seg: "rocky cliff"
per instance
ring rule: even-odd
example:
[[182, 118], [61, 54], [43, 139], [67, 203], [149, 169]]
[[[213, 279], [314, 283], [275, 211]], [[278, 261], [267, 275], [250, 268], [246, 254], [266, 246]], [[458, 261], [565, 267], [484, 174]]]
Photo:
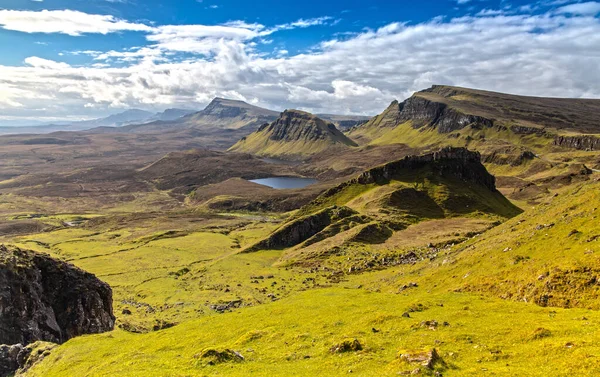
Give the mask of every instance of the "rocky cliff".
[[414, 171], [425, 168], [429, 169], [434, 174], [443, 177], [451, 177], [483, 186], [496, 193], [495, 177], [488, 172], [481, 162], [481, 156], [479, 152], [470, 151], [465, 148], [460, 148], [446, 147], [436, 152], [420, 155], [413, 155], [366, 171], [357, 177], [328, 190], [321, 195], [322, 199], [333, 195], [354, 184], [387, 184], [396, 176], [408, 171]]
[[559, 136], [555, 137], [553, 144], [557, 146], [574, 149], [580, 150], [593, 151], [600, 150], [600, 137], [596, 136], [588, 135], [582, 135], [578, 136]]
[[56, 260], [46, 255], [18, 249], [9, 249], [0, 245], [0, 344], [27, 344], [40, 340], [61, 343], [78, 335], [105, 332], [113, 329], [115, 318], [112, 311], [112, 289], [93, 275], [64, 262]]
[[342, 207], [332, 206], [313, 214], [296, 219], [286, 224], [275, 231], [268, 237], [249, 248], [244, 252], [252, 252], [260, 250], [279, 249], [294, 246], [309, 239], [333, 223], [340, 220], [356, 214], [357, 212], [347, 207]]
[[371, 139], [381, 136], [382, 132], [409, 121], [414, 128], [431, 127], [443, 134], [448, 134], [462, 129], [468, 126], [477, 129], [482, 129], [495, 127], [499, 130], [508, 130], [519, 135], [534, 135], [542, 137], [551, 137], [559, 130], [567, 130], [578, 133], [600, 133], [600, 126], [597, 121], [600, 111], [600, 100], [528, 97], [456, 87], [435, 85], [428, 89], [417, 92], [403, 102], [394, 101], [383, 113], [351, 132], [351, 137]]
[[464, 128], [470, 126], [477, 128], [491, 127], [495, 124], [493, 120], [481, 116], [464, 113], [457, 109], [452, 107], [445, 103], [433, 101], [420, 96], [414, 96], [399, 104], [400, 112], [400, 122], [411, 120], [413, 123], [413, 127], [418, 128], [425, 126], [430, 126], [437, 129], [439, 133], [450, 133]]

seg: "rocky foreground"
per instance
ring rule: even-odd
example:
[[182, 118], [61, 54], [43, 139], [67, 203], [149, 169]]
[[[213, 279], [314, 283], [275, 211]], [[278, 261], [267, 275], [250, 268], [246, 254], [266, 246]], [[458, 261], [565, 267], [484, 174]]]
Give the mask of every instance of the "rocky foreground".
[[0, 376], [9, 375], [26, 364], [33, 348], [27, 346], [38, 341], [62, 343], [78, 335], [107, 332], [113, 329], [115, 321], [112, 306], [112, 291], [109, 285], [99, 280], [95, 276], [65, 262], [56, 260], [46, 255], [16, 248], [12, 249], [0, 245], [0, 344], [5, 344], [10, 346], [0, 346]]

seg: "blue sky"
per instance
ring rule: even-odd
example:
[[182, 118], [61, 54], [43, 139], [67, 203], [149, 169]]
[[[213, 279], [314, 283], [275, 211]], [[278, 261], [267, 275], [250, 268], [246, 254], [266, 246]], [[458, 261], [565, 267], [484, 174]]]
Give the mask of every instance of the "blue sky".
[[0, 118], [40, 119], [89, 118], [134, 107], [155, 110], [171, 107], [201, 108], [214, 96], [232, 97], [275, 109], [297, 107], [311, 111], [366, 114], [378, 113], [394, 98], [401, 99], [432, 84], [461, 85], [528, 95], [583, 97], [600, 97], [598, 65], [600, 54], [600, 2], [559, 0], [528, 1], [456, 0], [392, 1], [320, 1], [286, 2], [282, 1], [194, 0], [0, 0]]

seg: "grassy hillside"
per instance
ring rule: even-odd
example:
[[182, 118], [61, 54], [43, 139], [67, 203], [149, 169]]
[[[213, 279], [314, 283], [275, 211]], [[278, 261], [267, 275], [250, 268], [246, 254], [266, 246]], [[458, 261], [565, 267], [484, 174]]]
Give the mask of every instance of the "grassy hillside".
[[[339, 257], [356, 256], [360, 260], [364, 260], [360, 254], [373, 245], [381, 252], [392, 250], [403, 242], [397, 235], [412, 225], [433, 220], [447, 219], [445, 225], [453, 230], [454, 237], [444, 234], [439, 241], [459, 238], [470, 231], [481, 231], [518, 214], [520, 210], [514, 206], [495, 189], [493, 178], [479, 162], [479, 155], [463, 149], [448, 148], [435, 153], [418, 156], [412, 156], [371, 169], [359, 176], [326, 191], [310, 203], [297, 211], [293, 217], [265, 239], [245, 251], [290, 248], [284, 256], [285, 263], [294, 264], [327, 266], [339, 270], [356, 267], [352, 257], [345, 262]], [[478, 220], [478, 226], [464, 219]]]
[[245, 137], [232, 147], [230, 151], [252, 154], [262, 156], [290, 159], [297, 158], [305, 158], [331, 148], [343, 149], [357, 146], [354, 142], [338, 130], [332, 123], [328, 123], [311, 114], [297, 110], [287, 110], [281, 114], [279, 119], [269, 125], [264, 125], [257, 131]]
[[[59, 347], [29, 372], [27, 376], [102, 375], [138, 376], [273, 375], [340, 375], [391, 376], [420, 370], [422, 375], [479, 376], [486, 374], [501, 376], [585, 376], [599, 374], [597, 324], [600, 319], [597, 309], [597, 259], [595, 255], [600, 232], [596, 219], [600, 205], [599, 182], [564, 194], [479, 236], [469, 236], [466, 242], [448, 241], [443, 245], [427, 245], [428, 235], [435, 233], [422, 227], [431, 221], [433, 229], [450, 231], [451, 227], [436, 220], [427, 220], [397, 233], [400, 239], [420, 239], [420, 246], [407, 243], [392, 250], [404, 255], [426, 249], [428, 253], [407, 263], [373, 265], [363, 270], [335, 269], [326, 264], [309, 266], [278, 266], [287, 250], [224, 255], [215, 266], [188, 273], [194, 275], [203, 270], [213, 285], [225, 278], [233, 291], [240, 289], [235, 282], [278, 295], [255, 306], [228, 309], [224, 314], [197, 313], [203, 318], [183, 321], [175, 327], [145, 334], [135, 334], [118, 329], [110, 333], [76, 338]], [[364, 244], [360, 253], [339, 255], [347, 263], [375, 255], [384, 256], [378, 245]], [[416, 361], [419, 353], [434, 350], [440, 356], [429, 368]], [[173, 247], [184, 246], [180, 237], [168, 240]], [[145, 288], [164, 289], [165, 279]], [[283, 286], [290, 291], [283, 295], [278, 294]], [[206, 247], [194, 242], [198, 251]], [[148, 297], [158, 292], [146, 291]]]
[[384, 112], [363, 125], [353, 129], [347, 134], [363, 145], [369, 145], [374, 147], [401, 144], [426, 150], [447, 146], [467, 147], [482, 153], [484, 163], [498, 178], [498, 186], [503, 193], [522, 204], [538, 202], [547, 193], [588, 179], [587, 173], [581, 173], [584, 166], [593, 167], [598, 164], [597, 151], [600, 146], [600, 137], [589, 133], [600, 133], [600, 129], [594, 119], [600, 115], [600, 101], [567, 99], [522, 97], [455, 87], [435, 86], [430, 89], [415, 93], [412, 97], [401, 103], [394, 101]]

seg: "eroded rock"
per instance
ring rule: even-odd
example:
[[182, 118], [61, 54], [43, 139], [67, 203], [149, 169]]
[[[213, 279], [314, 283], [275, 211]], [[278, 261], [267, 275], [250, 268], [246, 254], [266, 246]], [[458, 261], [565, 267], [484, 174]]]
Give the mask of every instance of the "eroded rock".
[[0, 343], [26, 345], [39, 340], [60, 343], [79, 335], [105, 332], [113, 329], [115, 321], [112, 306], [112, 291], [109, 285], [101, 281], [91, 274], [79, 269], [68, 263], [56, 260], [47, 255], [18, 249], [9, 249], [0, 245]]

